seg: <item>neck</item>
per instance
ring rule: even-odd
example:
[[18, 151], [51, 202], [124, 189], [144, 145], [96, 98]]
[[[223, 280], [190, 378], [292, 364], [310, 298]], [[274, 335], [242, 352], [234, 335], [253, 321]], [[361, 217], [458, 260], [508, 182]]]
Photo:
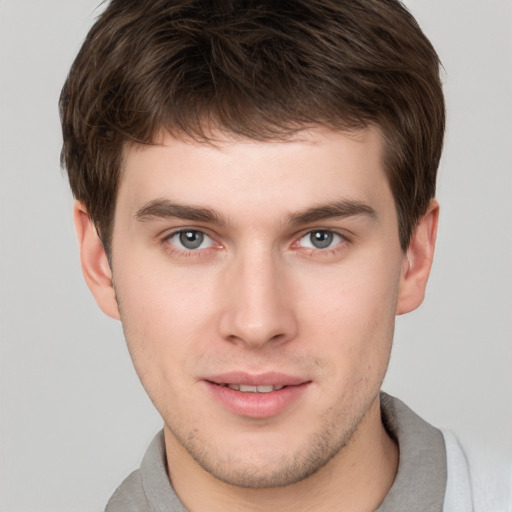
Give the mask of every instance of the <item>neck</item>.
[[234, 486], [220, 481], [209, 474], [191, 458], [181, 445], [177, 443], [166, 430], [166, 448], [168, 461], [180, 462], [169, 466], [170, 477], [175, 491], [188, 509], [195, 512], [232, 512], [243, 510], [254, 512], [275, 510], [281, 512], [325, 512], [335, 510], [342, 510], [358, 512], [373, 511], [380, 505], [393, 483], [398, 467], [398, 448], [395, 442], [390, 438], [382, 424], [380, 413], [380, 405], [378, 397], [371, 406], [347, 445], [324, 466], [311, 476], [295, 484], [276, 488], [250, 489]]

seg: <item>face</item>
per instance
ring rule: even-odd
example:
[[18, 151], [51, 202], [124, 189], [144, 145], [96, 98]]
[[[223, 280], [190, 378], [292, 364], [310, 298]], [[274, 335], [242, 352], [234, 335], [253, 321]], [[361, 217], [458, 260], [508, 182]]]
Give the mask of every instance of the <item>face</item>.
[[395, 206], [382, 165], [382, 137], [377, 129], [369, 128], [351, 135], [319, 129], [305, 132], [290, 142], [225, 141], [214, 146], [163, 138], [158, 145], [128, 148], [119, 188], [113, 235], [112, 271], [116, 295], [129, 350], [142, 383], [164, 420], [167, 447], [179, 458], [192, 458], [219, 480], [246, 487], [279, 486], [299, 481], [322, 467], [348, 443], [372, 410], [372, 421], [380, 421], [375, 405], [388, 362], [405, 258], [400, 248]]

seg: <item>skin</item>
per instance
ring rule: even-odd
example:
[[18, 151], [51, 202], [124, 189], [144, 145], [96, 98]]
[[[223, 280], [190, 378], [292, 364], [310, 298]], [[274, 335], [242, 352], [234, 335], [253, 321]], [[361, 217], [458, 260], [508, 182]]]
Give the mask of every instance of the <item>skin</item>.
[[[155, 146], [127, 146], [116, 205], [111, 266], [82, 203], [75, 203], [75, 222], [81, 249], [82, 267], [90, 289], [105, 313], [122, 321], [128, 347], [140, 380], [163, 418], [170, 478], [180, 498], [190, 510], [375, 510], [392, 485], [398, 462], [398, 450], [380, 422], [379, 390], [386, 371], [391, 350], [395, 315], [413, 310], [422, 302], [433, 255], [438, 215], [438, 204], [433, 200], [412, 238], [407, 254], [400, 249], [395, 205], [382, 165], [382, 135], [373, 127], [349, 134], [318, 128], [300, 133], [294, 140], [262, 142], [224, 137], [214, 146], [163, 136]], [[229, 410], [210, 393], [208, 377], [235, 371], [256, 376], [266, 372], [280, 372], [307, 382], [299, 398], [269, 417], [248, 417]], [[188, 229], [192, 240], [204, 239], [196, 249], [184, 246], [178, 230]], [[312, 233], [328, 244], [318, 248]]]

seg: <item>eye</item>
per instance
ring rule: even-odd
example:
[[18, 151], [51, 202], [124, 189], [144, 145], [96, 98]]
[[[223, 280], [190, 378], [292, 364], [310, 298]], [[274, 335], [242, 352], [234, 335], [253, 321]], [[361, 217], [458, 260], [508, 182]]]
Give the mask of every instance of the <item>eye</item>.
[[343, 240], [342, 236], [334, 232], [326, 230], [316, 230], [308, 233], [302, 237], [299, 241], [300, 245], [303, 247], [315, 249], [327, 249], [337, 245]]
[[200, 249], [204, 249], [212, 246], [214, 242], [211, 238], [202, 231], [190, 229], [185, 229], [174, 233], [168, 237], [168, 241], [180, 249], [192, 251]]

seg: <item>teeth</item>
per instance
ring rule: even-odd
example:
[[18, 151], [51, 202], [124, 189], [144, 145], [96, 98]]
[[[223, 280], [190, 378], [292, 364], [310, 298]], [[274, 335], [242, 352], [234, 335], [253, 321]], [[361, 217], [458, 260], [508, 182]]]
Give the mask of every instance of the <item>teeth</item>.
[[256, 386], [246, 385], [240, 384], [239, 387], [239, 391], [244, 392], [258, 393], [258, 387]]
[[240, 384], [228, 384], [227, 387], [231, 389], [243, 392], [256, 393], [267, 393], [279, 390], [283, 388], [284, 386], [261, 385], [257, 386], [248, 385]]
[[268, 393], [274, 391], [274, 386], [268, 385], [270, 386], [257, 386], [257, 392], [262, 393]]

